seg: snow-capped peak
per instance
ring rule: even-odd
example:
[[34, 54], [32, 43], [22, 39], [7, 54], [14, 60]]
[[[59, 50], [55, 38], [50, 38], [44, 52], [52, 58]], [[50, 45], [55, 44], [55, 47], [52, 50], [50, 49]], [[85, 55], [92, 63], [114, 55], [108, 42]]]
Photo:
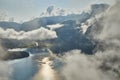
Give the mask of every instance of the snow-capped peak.
[[72, 14], [80, 14], [81, 12], [80, 11], [76, 11], [67, 9], [64, 9], [58, 8], [54, 6], [50, 6], [45, 10], [47, 11], [44, 11], [41, 15], [41, 17], [56, 16], [64, 16]]
[[56, 10], [58, 9], [54, 7], [56, 6], [49, 6], [46, 11], [50, 14], [55, 10]]
[[42, 13], [41, 13], [40, 17], [44, 17], [57, 16], [65, 16], [73, 14], [81, 14], [83, 12], [92, 13], [90, 14], [95, 15], [105, 11], [109, 6], [108, 4], [94, 4], [90, 6], [90, 10], [84, 10], [84, 11], [73, 9], [62, 9], [55, 6], [50, 6]]

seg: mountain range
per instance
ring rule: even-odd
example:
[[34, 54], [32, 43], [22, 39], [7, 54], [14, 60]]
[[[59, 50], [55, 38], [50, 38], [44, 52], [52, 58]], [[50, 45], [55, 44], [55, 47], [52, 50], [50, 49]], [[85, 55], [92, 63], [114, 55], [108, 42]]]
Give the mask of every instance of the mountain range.
[[[45, 12], [41, 13], [40, 17], [26, 22], [21, 23], [11, 22], [6, 22], [4, 21], [0, 22], [0, 27], [1, 27], [0, 31], [1, 31], [0, 35], [4, 35], [3, 34], [5, 35], [0, 37], [3, 39], [7, 39], [7, 43], [8, 45], [8, 40], [13, 39], [13, 40], [15, 39], [19, 41], [20, 42], [26, 40], [45, 41], [53, 44], [54, 43], [55, 45], [49, 48], [54, 52], [57, 53], [59, 53], [74, 49], [81, 49], [81, 51], [82, 51], [89, 54], [93, 53], [93, 49], [95, 48], [96, 44], [93, 40], [92, 36], [90, 35], [99, 31], [99, 29], [97, 26], [97, 21], [100, 21], [101, 18], [104, 13], [109, 7], [109, 5], [107, 4], [94, 4], [92, 5], [91, 5], [89, 10], [83, 11], [77, 11], [67, 10], [59, 8], [57, 8], [54, 6], [49, 6], [46, 10]], [[2, 42], [5, 44], [6, 44], [6, 40]], [[51, 28], [55, 27], [54, 28], [54, 29]], [[13, 44], [15, 43], [16, 44], [14, 41]], [[97, 30], [98, 28], [98, 31]], [[12, 34], [13, 33], [15, 34]]]

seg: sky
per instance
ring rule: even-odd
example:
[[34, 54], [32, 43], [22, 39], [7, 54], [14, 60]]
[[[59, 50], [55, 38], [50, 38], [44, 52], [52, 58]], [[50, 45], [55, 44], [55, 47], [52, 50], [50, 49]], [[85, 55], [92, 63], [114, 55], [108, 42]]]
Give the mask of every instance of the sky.
[[45, 11], [48, 6], [54, 5], [60, 8], [75, 9], [81, 9], [85, 8], [91, 4], [98, 3], [112, 3], [112, 1], [110, 0], [0, 0], [0, 12], [5, 11], [3, 12], [7, 12], [6, 13], [9, 18], [14, 17], [15, 20], [19, 22], [22, 21], [28, 20], [33, 18], [34, 17], [39, 17], [41, 12]]

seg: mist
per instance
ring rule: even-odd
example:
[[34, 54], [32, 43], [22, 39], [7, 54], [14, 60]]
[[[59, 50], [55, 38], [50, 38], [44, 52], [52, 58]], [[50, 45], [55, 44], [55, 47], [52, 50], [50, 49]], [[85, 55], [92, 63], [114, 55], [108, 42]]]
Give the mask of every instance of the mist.
[[65, 78], [65, 80], [119, 80], [120, 74], [120, 55], [120, 26], [119, 28], [120, 22], [120, 14], [119, 16], [120, 1], [117, 1], [116, 4], [109, 8], [109, 9], [105, 14], [104, 16], [103, 23], [101, 23], [102, 27], [103, 27], [100, 33], [101, 34], [95, 35], [93, 34], [95, 40], [98, 40], [104, 43], [103, 45], [106, 45], [107, 43], [107, 47], [104, 47], [104, 51], [99, 50], [99, 48], [98, 48], [96, 53], [93, 54], [95, 55], [87, 55], [83, 53], [82, 54], [80, 50], [74, 50], [64, 53], [66, 54], [63, 59], [64, 59], [65, 64], [61, 72], [62, 74]]
[[120, 26], [119, 28], [120, 22], [119, 24], [120, 20], [119, 10], [120, 6], [120, 1], [117, 1], [116, 4], [111, 7], [105, 15], [102, 25], [103, 25], [103, 29], [100, 34], [96, 36], [98, 38], [102, 40], [107, 40], [107, 41], [111, 39], [111, 41], [116, 40], [120, 40], [120, 36], [119, 38], [120, 32], [119, 33]]
[[62, 72], [62, 73], [65, 78], [65, 80], [75, 80], [73, 79], [78, 80], [117, 80], [111, 75], [107, 74], [107, 72], [103, 71], [99, 68], [100, 64], [100, 60], [99, 62], [96, 58], [96, 56], [92, 55], [94, 56], [89, 56], [81, 53], [81, 51], [77, 50], [72, 50], [74, 51], [67, 52], [65, 56], [63, 57], [65, 57], [65, 61], [66, 65], [63, 67]]
[[[27, 79], [40, 80], [38, 79], [45, 80], [119, 80], [120, 78], [120, 30], [120, 26], [119, 28], [120, 22], [120, 14], [119, 16], [120, 1], [117, 1], [116, 3], [107, 10], [106, 10], [102, 16], [102, 21], [97, 21], [100, 25], [94, 26], [97, 27], [102, 27], [102, 28], [99, 33], [100, 34], [92, 34], [93, 38], [92, 40], [97, 42], [99, 42], [95, 44], [98, 46], [94, 49], [97, 50], [92, 54], [89, 55], [83, 52], [79, 49], [75, 49], [75, 50], [70, 49], [70, 51], [64, 52], [59, 55], [60, 54], [53, 54], [55, 55], [54, 59], [52, 51], [48, 51], [49, 55], [45, 56], [41, 56], [35, 55], [37, 56], [33, 57], [34, 54], [28, 58], [22, 59], [13, 65], [10, 66], [8, 62], [6, 61], [1, 60], [2, 57], [7, 53], [6, 51], [0, 43], [0, 79], [1, 80], [11, 80], [11, 74], [14, 79], [20, 80], [23, 79]], [[59, 24], [47, 25], [47, 27], [51, 29], [50, 30], [44, 27], [42, 27], [38, 29], [26, 32], [24, 31], [16, 31], [13, 29], [6, 29], [0, 28], [0, 38], [7, 39], [11, 39], [24, 40], [22, 39], [31, 40], [41, 40], [54, 39], [58, 37], [56, 31], [55, 33], [55, 29], [59, 29], [59, 28], [63, 29], [64, 25]], [[91, 24], [87, 23], [89, 24], [84, 25], [77, 25], [83, 27], [83, 32], [82, 36], [84, 36], [87, 38], [85, 34], [85, 33]], [[36, 64], [36, 58], [38, 61], [40, 56], [44, 60], [40, 60], [40, 62]], [[82, 0], [75, 0], [71, 2], [79, 3], [83, 1]], [[93, 17], [90, 17], [91, 22], [93, 26], [96, 21], [92, 20]], [[54, 65], [61, 65], [56, 68], [61, 67], [57, 70]], [[90, 0], [90, 4], [95, 1], [99, 1], [97, 0]], [[60, 79], [57, 79], [55, 75], [59, 76], [60, 74]], [[12, 68], [14, 68], [14, 73], [12, 73]], [[65, 44], [63, 39], [63, 42], [61, 41], [62, 44]], [[38, 69], [37, 73], [33, 72]], [[56, 61], [58, 57], [60, 60]], [[102, 47], [104, 50], [99, 49]], [[97, 32], [98, 31], [92, 30], [93, 31]], [[53, 73], [55, 72], [53, 71], [57, 72], [59, 73]], [[71, 45], [69, 46], [74, 46], [75, 45]], [[77, 36], [70, 34], [73, 36]], [[65, 48], [67, 47], [63, 45]], [[86, 42], [83, 43], [87, 43], [87, 40]], [[36, 68], [34, 67], [39, 66]], [[64, 36], [64, 35], [65, 34], [61, 35]], [[84, 46], [85, 45], [81, 46], [84, 47]], [[61, 64], [58, 63], [61, 62]], [[67, 38], [66, 41], [67, 43]], [[59, 44], [59, 39], [58, 42]], [[98, 45], [100, 44], [101, 46]], [[49, 59], [50, 58], [51, 58], [53, 59]]]
[[8, 62], [2, 60], [2, 58], [6, 53], [6, 52], [0, 42], [0, 80], [10, 80], [10, 78], [12, 74], [12, 69], [10, 65], [9, 66]]

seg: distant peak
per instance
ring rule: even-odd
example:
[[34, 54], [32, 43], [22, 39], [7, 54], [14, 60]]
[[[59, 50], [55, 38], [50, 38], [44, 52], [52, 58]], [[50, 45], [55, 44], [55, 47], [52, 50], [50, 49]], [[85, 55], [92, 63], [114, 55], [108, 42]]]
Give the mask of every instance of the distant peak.
[[76, 12], [69, 9], [64, 9], [57, 7], [53, 5], [52, 6], [48, 6], [46, 10], [44, 11], [46, 12], [41, 13], [41, 17], [50, 16], [65, 16], [71, 14], [75, 14]]
[[53, 6], [49, 6], [47, 9], [47, 11], [50, 15], [51, 13], [55, 8], [55, 6], [51, 5]]
[[[41, 13], [41, 15], [40, 15], [41, 17], [50, 17], [50, 16], [67, 16], [67, 15], [71, 15], [71, 14], [81, 14], [81, 13], [84, 14], [84, 13], [89, 13], [92, 12], [92, 15], [100, 14], [99, 13], [104, 12], [109, 6], [107, 4], [92, 4], [89, 12], [89, 10], [81, 11], [81, 10], [74, 10], [74, 9], [62, 9], [62, 8], [59, 8], [53, 5], [52, 6], [48, 6], [47, 9], [44, 12]], [[82, 13], [83, 12], [83, 13]]]

